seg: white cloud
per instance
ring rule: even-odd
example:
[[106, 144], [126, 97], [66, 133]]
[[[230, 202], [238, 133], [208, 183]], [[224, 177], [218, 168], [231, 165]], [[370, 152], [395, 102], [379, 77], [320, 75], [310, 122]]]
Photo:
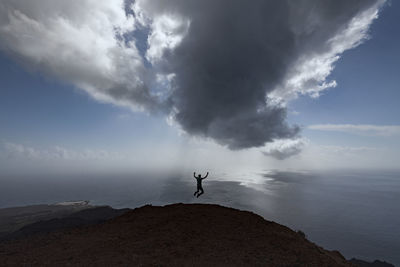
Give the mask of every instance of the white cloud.
[[4, 148], [6, 152], [6, 154], [9, 158], [22, 157], [32, 159], [36, 159], [40, 157], [40, 153], [38, 151], [31, 147], [27, 147], [20, 144], [8, 143], [4, 143]]
[[330, 131], [347, 133], [359, 135], [374, 136], [395, 136], [400, 135], [400, 126], [396, 125], [367, 125], [359, 124], [361, 125], [347, 124], [319, 124], [317, 125], [312, 125], [308, 126], [308, 129], [324, 131]]
[[146, 53], [146, 57], [148, 61], [154, 64], [163, 58], [163, 53], [167, 50], [172, 50], [177, 47], [187, 33], [188, 29], [190, 25], [190, 20], [182, 17], [176, 16], [169, 14], [165, 14], [155, 17], [153, 20], [149, 19], [151, 21], [151, 25], [145, 25], [151, 27], [151, 32], [148, 38], [148, 45], [149, 47]]
[[[334, 68], [334, 64], [340, 57], [343, 52], [356, 47], [369, 38], [368, 31], [371, 24], [378, 16], [379, 8], [385, 1], [377, 1], [377, 3], [356, 16], [342, 29], [331, 38], [324, 43], [322, 48], [312, 50], [304, 54], [295, 62], [287, 73], [283, 83], [276, 87], [268, 96], [279, 99], [284, 101], [288, 101], [300, 95], [309, 95], [314, 98], [318, 97], [323, 90], [338, 86], [335, 80], [328, 81], [327, 79]], [[317, 28], [318, 20], [312, 17], [305, 17], [310, 29]], [[297, 29], [295, 24], [293, 29], [300, 36], [306, 33], [307, 29], [301, 28]], [[301, 9], [299, 9], [297, 12], [302, 13]], [[297, 18], [302, 16], [294, 16]]]
[[[228, 8], [217, 1], [135, 1], [130, 10], [126, 10], [125, 0], [74, 0], [1, 0], [0, 5], [0, 48], [27, 66], [72, 84], [84, 90], [95, 99], [140, 110], [162, 110], [177, 122], [187, 133], [216, 140], [233, 148], [246, 148], [263, 145], [271, 140], [296, 136], [299, 128], [287, 126], [284, 107], [273, 107], [263, 98], [267, 94], [273, 98], [270, 103], [284, 103], [303, 93], [317, 98], [320, 92], [336, 85], [336, 81], [327, 80], [341, 54], [345, 51], [355, 47], [368, 38], [368, 29], [385, 0], [366, 2], [327, 1], [251, 2], [244, 4], [238, 0]], [[298, 153], [300, 145], [295, 139], [291, 145], [277, 144], [265, 152], [281, 157]], [[19, 147], [16, 151], [20, 150], [31, 157], [37, 157], [38, 151]], [[59, 149], [57, 156], [62, 157], [73, 157], [70, 152]], [[140, 53], [135, 43], [147, 43]], [[137, 40], [134, 31], [139, 29], [143, 40]], [[339, 7], [332, 10], [332, 3]]]
[[276, 140], [273, 142], [266, 145], [262, 152], [265, 156], [270, 156], [276, 159], [281, 160], [288, 158], [295, 155], [299, 154], [303, 148], [308, 142], [308, 140], [304, 139], [288, 139], [284, 140]]
[[30, 160], [45, 161], [71, 161], [112, 160], [120, 160], [124, 158], [124, 155], [116, 152], [111, 152], [104, 150], [98, 150], [86, 149], [78, 151], [77, 150], [73, 150], [58, 146], [55, 146], [49, 149], [40, 149], [25, 145], [7, 142], [3, 142], [3, 153], [8, 159], [24, 160], [26, 159]]
[[147, 74], [140, 55], [134, 43], [124, 38], [124, 34], [132, 32], [135, 27], [135, 20], [133, 16], [125, 14], [124, 1], [120, 0], [97, 1], [93, 0], [70, 1], [58, 0], [37, 0], [33, 1], [5, 0], [0, 2], [0, 48], [18, 59], [30, 68], [48, 73], [62, 80], [69, 82], [82, 89], [98, 100], [139, 109], [148, 108], [155, 104], [156, 99], [151, 96], [145, 84]]

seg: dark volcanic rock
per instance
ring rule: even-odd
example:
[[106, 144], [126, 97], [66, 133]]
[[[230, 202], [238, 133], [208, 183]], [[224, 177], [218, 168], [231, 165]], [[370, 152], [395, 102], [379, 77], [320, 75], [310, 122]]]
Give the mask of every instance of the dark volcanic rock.
[[195, 204], [176, 204], [163, 207], [145, 206], [128, 212], [104, 223], [45, 234], [36, 235], [28, 238], [10, 241], [0, 244], [0, 265], [18, 265], [41, 266], [45, 265], [58, 266], [72, 265], [87, 266], [241, 266], [354, 266], [345, 260], [339, 252], [330, 252], [310, 242], [302, 236], [286, 227], [266, 220], [253, 213], [215, 205]]
[[76, 212], [63, 218], [53, 218], [49, 220], [41, 221], [30, 224], [25, 226], [20, 229], [1, 238], [3, 240], [9, 240], [11, 239], [27, 237], [31, 235], [42, 233], [47, 233], [63, 229], [67, 229], [80, 226], [85, 226], [90, 225], [97, 224], [116, 217], [122, 215], [130, 209], [114, 209], [108, 206], [104, 206], [102, 207], [95, 207], [88, 209]]

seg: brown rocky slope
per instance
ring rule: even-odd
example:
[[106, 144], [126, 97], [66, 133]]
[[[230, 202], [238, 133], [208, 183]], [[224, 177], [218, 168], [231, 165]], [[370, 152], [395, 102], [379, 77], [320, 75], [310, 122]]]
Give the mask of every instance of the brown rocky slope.
[[15, 265], [32, 266], [119, 266], [277, 266], [353, 266], [338, 252], [327, 251], [310, 242], [299, 234], [284, 226], [268, 221], [253, 213], [215, 205], [201, 204], [174, 204], [161, 207], [147, 205], [127, 212], [116, 218], [100, 224], [89, 226], [83, 226], [67, 230], [32, 236], [27, 238], [0, 243], [0, 265], [9, 266]]

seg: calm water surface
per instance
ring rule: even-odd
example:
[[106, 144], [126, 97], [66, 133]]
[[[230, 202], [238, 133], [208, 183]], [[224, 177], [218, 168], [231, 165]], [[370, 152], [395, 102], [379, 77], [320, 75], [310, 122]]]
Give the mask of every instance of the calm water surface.
[[0, 208], [32, 204], [61, 202], [67, 200], [89, 200], [94, 204], [106, 204], [117, 208], [124, 207], [135, 207], [147, 204], [160, 205], [177, 202], [190, 203], [214, 203], [254, 211], [265, 218], [285, 225], [295, 230], [303, 230], [309, 239], [328, 249], [338, 250], [348, 258], [355, 257], [368, 260], [383, 259], [400, 267], [400, 173], [390, 172], [350, 172], [324, 173], [261, 171], [259, 172], [233, 173], [215, 173], [204, 181], [205, 194], [198, 199], [193, 197], [195, 182], [190, 173], [169, 175], [163, 178], [158, 175], [121, 175], [65, 177], [0, 177]]

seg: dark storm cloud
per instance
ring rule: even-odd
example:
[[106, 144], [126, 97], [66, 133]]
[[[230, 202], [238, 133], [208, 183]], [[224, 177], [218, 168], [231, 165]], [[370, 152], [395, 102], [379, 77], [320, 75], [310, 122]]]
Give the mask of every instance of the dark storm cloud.
[[209, 137], [232, 149], [237, 149], [261, 146], [275, 139], [295, 137], [299, 132], [299, 127], [286, 124], [286, 108], [280, 105], [274, 105], [268, 102], [267, 94], [276, 88], [285, 78], [290, 68], [301, 56], [323, 53], [330, 47], [328, 41], [339, 33], [357, 14], [373, 5], [376, 1], [252, 1], [177, 1], [149, 1], [136, 3], [152, 17], [167, 15], [172, 17], [187, 18], [190, 22], [186, 35], [176, 48], [164, 50], [160, 60], [161, 71], [176, 74], [173, 84], [174, 89], [168, 100], [174, 111], [175, 119], [187, 133], [199, 136]]
[[272, 88], [273, 82], [280, 79], [292, 55], [294, 43], [288, 26], [278, 27], [281, 15], [289, 11], [281, 4], [273, 4], [264, 1], [257, 4], [241, 5], [236, 1], [232, 1], [229, 6], [222, 4], [204, 5], [195, 8], [196, 14], [191, 16], [191, 23], [189, 32], [182, 43], [173, 54], [166, 56], [172, 71], [177, 73], [176, 83], [177, 87], [171, 98], [174, 105], [179, 110], [175, 118], [187, 132], [200, 135], [208, 136], [232, 148], [243, 148], [262, 145], [276, 138], [289, 138], [294, 136], [299, 132], [297, 127], [291, 128], [284, 122], [285, 116], [285, 108], [266, 106], [265, 101], [266, 88]]
[[289, 125], [286, 121], [286, 109], [283, 104], [301, 94], [317, 97], [321, 91], [336, 85], [335, 81], [326, 81], [340, 55], [345, 51], [355, 47], [368, 37], [367, 31], [384, 0], [277, 0], [273, 1], [261, 0], [151, 0], [126, 1], [122, 0], [94, 1], [90, 0], [71, 1], [57, 0], [1, 0], [0, 5], [0, 48], [23, 64], [68, 82], [85, 91], [97, 100], [149, 112], [163, 112], [173, 118], [188, 134], [212, 139], [232, 149], [258, 147], [274, 140], [292, 138], [299, 135], [299, 127]]

